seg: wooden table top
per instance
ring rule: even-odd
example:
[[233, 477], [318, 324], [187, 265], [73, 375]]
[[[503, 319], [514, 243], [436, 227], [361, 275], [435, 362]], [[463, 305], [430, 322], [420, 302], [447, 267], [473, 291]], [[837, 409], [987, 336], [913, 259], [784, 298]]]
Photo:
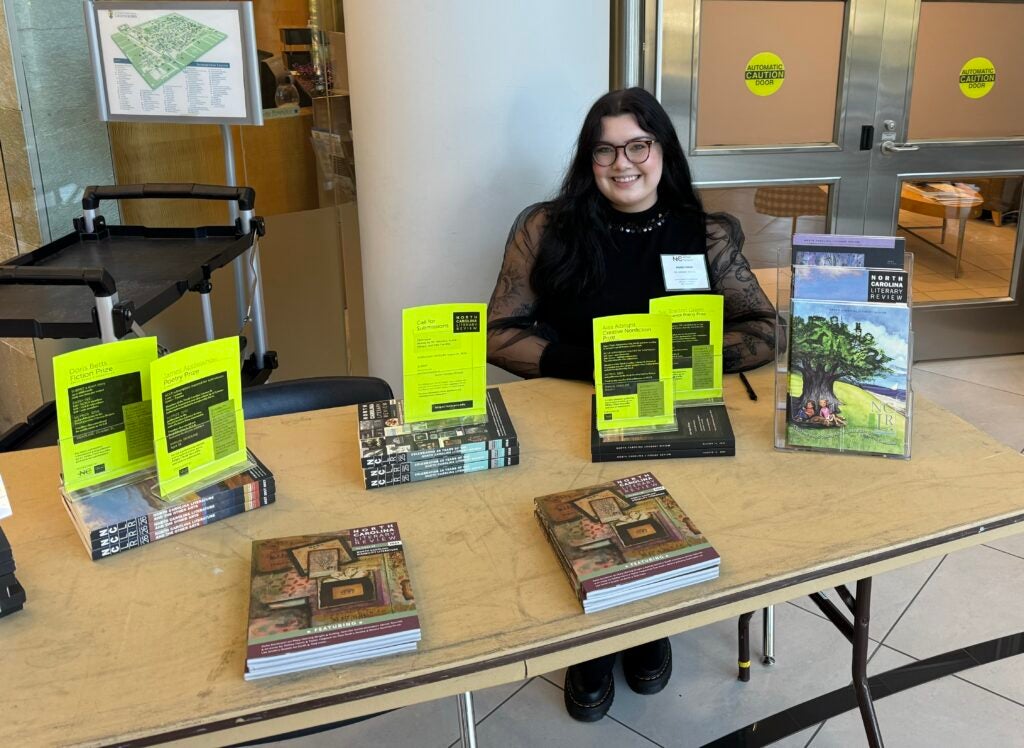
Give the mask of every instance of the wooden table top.
[[958, 218], [975, 217], [981, 213], [980, 205], [984, 200], [980, 193], [966, 187], [956, 187], [955, 193], [945, 193], [956, 195], [956, 199], [940, 200], [921, 190], [911, 183], [904, 182], [901, 188], [900, 201], [900, 208], [921, 215], [942, 218]]
[[[772, 448], [771, 372], [762, 369], [749, 377], [761, 400], [750, 402], [735, 376], [726, 377], [727, 401], [737, 440], [737, 457], [592, 464], [589, 459], [590, 386], [555, 380], [534, 380], [501, 387], [521, 440], [520, 466], [372, 491], [363, 491], [357, 455], [355, 409], [345, 408], [248, 422], [249, 443], [277, 476], [276, 504], [94, 563], [89, 560], [60, 504], [56, 488], [58, 459], [55, 448], [0, 455], [0, 467], [15, 513], [4, 524], [28, 598], [24, 610], [0, 621], [2, 652], [0, 745], [102, 744], [175, 738], [198, 744], [222, 745], [517, 680], [602, 654], [1024, 529], [1024, 458], [951, 414], [917, 397], [911, 461], [777, 451]], [[394, 520], [401, 528], [424, 633], [419, 652], [248, 683], [243, 681], [251, 540], [332, 530]], [[646, 471], [661, 479], [722, 555], [721, 577], [711, 582], [596, 614], [584, 615], [532, 514], [532, 497]]]

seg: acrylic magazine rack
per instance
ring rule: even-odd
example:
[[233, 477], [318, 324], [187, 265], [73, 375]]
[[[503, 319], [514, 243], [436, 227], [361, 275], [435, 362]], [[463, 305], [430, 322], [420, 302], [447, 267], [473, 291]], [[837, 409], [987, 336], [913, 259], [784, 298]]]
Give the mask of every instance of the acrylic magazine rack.
[[[902, 268], [795, 264], [791, 246], [780, 250], [777, 299], [775, 388], [774, 405], [774, 443], [779, 449], [872, 455], [905, 459], [910, 458], [913, 415], [911, 368], [913, 357], [912, 299], [913, 254], [903, 252]], [[893, 240], [886, 237], [834, 237], [838, 239], [872, 241]]]

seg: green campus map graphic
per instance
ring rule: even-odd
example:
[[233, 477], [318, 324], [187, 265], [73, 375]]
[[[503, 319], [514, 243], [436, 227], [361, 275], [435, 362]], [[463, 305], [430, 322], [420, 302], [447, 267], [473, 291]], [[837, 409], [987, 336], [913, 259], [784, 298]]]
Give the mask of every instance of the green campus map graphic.
[[152, 90], [156, 89], [181, 72], [185, 67], [205, 54], [228, 37], [224, 33], [176, 13], [171, 13], [134, 26], [121, 25], [111, 37]]

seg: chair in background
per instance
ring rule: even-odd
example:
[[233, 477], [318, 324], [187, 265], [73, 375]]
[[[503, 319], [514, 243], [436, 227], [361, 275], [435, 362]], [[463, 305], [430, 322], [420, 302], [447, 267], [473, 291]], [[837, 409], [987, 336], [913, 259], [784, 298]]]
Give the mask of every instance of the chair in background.
[[793, 186], [760, 187], [755, 191], [754, 202], [755, 209], [758, 213], [779, 217], [788, 217], [792, 219], [792, 234], [797, 233], [797, 221], [800, 216], [826, 216], [828, 209], [829, 194], [825, 185], [795, 185]]
[[[385, 380], [374, 377], [350, 376], [333, 376], [291, 380], [259, 385], [243, 389], [243, 408], [247, 419], [256, 418], [391, 399], [394, 392]], [[26, 421], [0, 435], [0, 452], [16, 451], [56, 445], [58, 436], [54, 403], [49, 401], [31, 414]]]
[[983, 199], [981, 209], [990, 211], [992, 216], [993, 224], [998, 227], [1002, 225], [1004, 218], [1020, 213], [1022, 186], [1024, 180], [1020, 177], [1010, 177], [1008, 178], [994, 178], [972, 179], [971, 181], [977, 188]]
[[336, 407], [393, 398], [393, 391], [385, 380], [374, 377], [352, 376], [331, 376], [274, 382], [243, 389], [243, 407], [246, 419], [250, 419]]

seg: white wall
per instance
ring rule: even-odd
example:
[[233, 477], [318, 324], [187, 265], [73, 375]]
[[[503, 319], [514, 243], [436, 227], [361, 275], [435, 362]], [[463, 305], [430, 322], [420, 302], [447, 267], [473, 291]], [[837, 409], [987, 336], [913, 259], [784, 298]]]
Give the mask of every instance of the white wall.
[[[348, 0], [345, 9], [370, 371], [401, 391], [401, 308], [426, 304], [488, 300], [496, 279], [508, 230], [520, 209], [552, 195], [560, 181], [586, 110], [608, 86], [609, 5], [591, 0], [522, 0], [513, 3], [488, 0], [451, 0], [424, 3], [395, 0]], [[503, 379], [491, 366], [490, 381]]]

